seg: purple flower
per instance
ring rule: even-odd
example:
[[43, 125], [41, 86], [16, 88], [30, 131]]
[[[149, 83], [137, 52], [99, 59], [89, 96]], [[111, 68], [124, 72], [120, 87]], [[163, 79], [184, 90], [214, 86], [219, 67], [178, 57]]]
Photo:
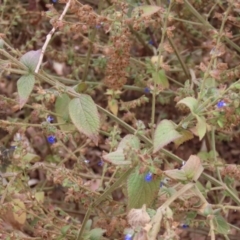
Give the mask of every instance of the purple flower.
[[148, 41], [149, 46], [150, 45], [153, 45], [154, 43], [152, 39]]
[[144, 88], [144, 93], [148, 94], [149, 92], [150, 94], [150, 89], [147, 87]]
[[154, 175], [150, 172], [148, 172], [145, 176], [145, 178], [144, 178], [146, 182], [151, 182], [152, 180], [152, 175]]
[[49, 115], [46, 120], [48, 121], [46, 122], [53, 123], [54, 119], [53, 117]]
[[104, 163], [101, 159], [97, 164], [98, 166], [102, 167]]
[[47, 140], [49, 144], [54, 144], [56, 141], [56, 137], [52, 135], [51, 135], [47, 137]]
[[57, 3], [58, 0], [52, 0], [53, 3]]
[[185, 224], [184, 225], [183, 223], [181, 227], [185, 229], [189, 227], [189, 225]]
[[124, 240], [132, 240], [132, 234], [126, 234], [124, 238]]
[[96, 25], [96, 27], [95, 25], [96, 29], [100, 29], [103, 25], [103, 22], [101, 22], [101, 23]]
[[226, 103], [222, 100], [218, 102], [217, 105], [218, 108], [222, 108], [226, 106]]
[[161, 181], [160, 184], [160, 188], [162, 188], [164, 184], [165, 183]]

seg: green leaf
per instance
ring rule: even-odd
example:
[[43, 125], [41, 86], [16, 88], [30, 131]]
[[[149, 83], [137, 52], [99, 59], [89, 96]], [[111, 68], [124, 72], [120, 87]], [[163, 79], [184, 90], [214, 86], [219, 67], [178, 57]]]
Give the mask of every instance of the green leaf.
[[[103, 156], [103, 159], [115, 165], [127, 165], [131, 164], [131, 161], [126, 161], [126, 152], [123, 151], [134, 149], [139, 149], [140, 147], [140, 143], [139, 139], [135, 135], [129, 134], [128, 134], [121, 140], [116, 151], [110, 153]], [[130, 158], [132, 157], [129, 157], [132, 152], [132, 151], [128, 153], [128, 157]]]
[[178, 102], [177, 105], [179, 104], [183, 104], [187, 106], [193, 114], [196, 109], [198, 104], [198, 103], [196, 99], [192, 97], [187, 97], [183, 99]]
[[28, 153], [23, 156], [21, 160], [23, 161], [21, 162], [28, 163], [32, 163], [40, 161], [40, 159], [39, 155], [37, 155], [33, 153], [28, 152]]
[[39, 61], [39, 59], [41, 54], [41, 50], [36, 50], [38, 51], [30, 51], [26, 53], [20, 58], [20, 62], [24, 64], [31, 72], [34, 72], [36, 68]]
[[86, 231], [90, 231], [92, 224], [92, 219], [89, 219], [86, 224], [85, 227], [85, 229]]
[[78, 93], [83, 93], [87, 90], [88, 86], [88, 84], [84, 82], [82, 82], [80, 83], [74, 87], [74, 90]]
[[24, 203], [24, 202], [19, 199], [15, 199], [11, 202], [13, 205], [13, 217], [15, 221], [22, 225], [26, 222], [27, 216], [26, 211], [26, 207]]
[[240, 89], [240, 83], [236, 83], [238, 84], [234, 84], [234, 88], [239, 89]]
[[155, 153], [166, 145], [182, 136], [179, 132], [175, 130], [176, 124], [169, 120], [162, 120], [158, 125], [156, 129], [154, 134], [153, 145], [153, 152]]
[[82, 94], [77, 98], [75, 98], [71, 100], [68, 107], [69, 109], [69, 113], [70, 117], [76, 128], [90, 138], [97, 144], [98, 140], [98, 134], [100, 126], [100, 120], [96, 105], [92, 99], [89, 95]]
[[218, 215], [215, 215], [213, 219], [213, 223], [215, 228], [215, 231], [220, 234], [224, 234], [225, 235], [229, 233], [230, 228], [228, 223], [227, 222], [221, 215], [217, 214]]
[[175, 189], [172, 187], [166, 187], [164, 186], [162, 187], [160, 192], [162, 193], [160, 194], [165, 194], [166, 196], [167, 197], [171, 197], [172, 196], [177, 192], [176, 189]]
[[58, 116], [57, 117], [57, 122], [64, 125], [62, 125], [59, 126], [62, 131], [74, 131], [74, 129], [76, 129], [73, 124], [69, 123], [63, 124], [63, 123], [68, 122], [69, 122], [70, 119], [68, 110], [68, 106], [71, 99], [70, 98], [66, 93], [64, 93], [57, 97], [55, 104], [55, 111]]
[[223, 120], [222, 119], [218, 119], [217, 122], [219, 126], [219, 127], [223, 128], [224, 126]]
[[174, 169], [172, 170], [168, 170], [164, 171], [165, 175], [170, 178], [175, 180], [184, 181], [188, 180], [185, 173], [182, 169]]
[[34, 75], [30, 74], [26, 75], [24, 75], [20, 77], [20, 78], [17, 82], [17, 86], [19, 98], [19, 103], [21, 109], [24, 106], [28, 99], [33, 89], [35, 83], [35, 79]]
[[153, 70], [152, 75], [154, 82], [155, 82], [160, 85], [163, 89], [165, 89], [169, 88], [169, 83], [164, 70], [162, 69], [158, 71], [159, 72], [154, 71]]
[[101, 239], [103, 234], [107, 231], [100, 228], [94, 228], [96, 229], [92, 229], [90, 232], [90, 240], [99, 240]]
[[211, 88], [216, 87], [216, 82], [214, 78], [207, 78], [205, 83], [205, 87], [207, 88]]
[[150, 16], [155, 13], [159, 11], [161, 8], [157, 6], [146, 5], [144, 6], [139, 6], [135, 8], [134, 9], [132, 12], [132, 17], [138, 17], [140, 15], [142, 17]]
[[203, 203], [199, 210], [199, 213], [206, 217], [213, 214], [213, 212], [212, 205], [208, 203], [204, 203], [204, 205]]
[[187, 141], [191, 140], [194, 136], [190, 131], [183, 129], [182, 128], [179, 132], [182, 136], [174, 141], [175, 147], [177, 148], [182, 144]]
[[186, 212], [186, 219], [188, 220], [192, 220], [196, 218], [197, 216], [197, 212], [195, 211], [188, 211], [190, 212]]
[[204, 117], [200, 117], [197, 115], [195, 115], [197, 120], [197, 122], [196, 129], [200, 140], [203, 140], [201, 139], [205, 136], [207, 129], [207, 125]]
[[164, 171], [165, 175], [173, 179], [183, 181], [188, 181], [192, 180], [197, 181], [203, 171], [203, 167], [201, 163], [201, 161], [199, 157], [195, 155], [191, 155], [186, 163], [180, 170], [178, 169], [168, 170]]
[[113, 99], [109, 98], [108, 103], [108, 107], [111, 112], [116, 116], [117, 116], [118, 112], [118, 107], [119, 109], [118, 102], [116, 99]]
[[117, 150], [123, 150], [127, 148], [139, 149], [140, 147], [140, 143], [139, 139], [135, 135], [129, 134], [125, 136], [121, 141], [118, 146]]
[[197, 181], [204, 169], [201, 163], [201, 162], [200, 158], [196, 155], [191, 155], [185, 164], [182, 168], [186, 175], [189, 180], [191, 179], [192, 180]]
[[151, 205], [153, 201], [156, 197], [159, 190], [160, 182], [160, 178], [156, 179], [154, 179], [150, 182], [146, 182], [144, 178], [146, 174], [139, 174], [139, 169], [136, 169], [136, 171], [132, 173], [129, 177], [127, 182], [128, 202], [128, 207], [129, 209], [134, 208], [141, 208], [143, 204], [146, 204], [147, 206]]
[[131, 164], [131, 161], [126, 161], [124, 152], [122, 151], [124, 150], [119, 150], [112, 152], [103, 156], [103, 159], [115, 165], [127, 165]]
[[44, 201], [45, 195], [43, 191], [39, 191], [41, 192], [36, 192], [35, 194], [35, 198], [39, 203], [43, 203]]
[[62, 235], [66, 236], [64, 235], [66, 235], [68, 230], [70, 229], [71, 225], [66, 225], [62, 227], [61, 230]]

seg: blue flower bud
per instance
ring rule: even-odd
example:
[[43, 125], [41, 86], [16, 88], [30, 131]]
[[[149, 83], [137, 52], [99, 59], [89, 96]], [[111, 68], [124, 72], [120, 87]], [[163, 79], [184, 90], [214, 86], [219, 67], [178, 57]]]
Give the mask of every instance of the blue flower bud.
[[152, 39], [148, 41], [149, 46], [150, 45], [153, 45], [154, 43]]
[[154, 175], [150, 172], [148, 172], [145, 176], [145, 178], [144, 178], [146, 182], [151, 182], [152, 180], [152, 175]]
[[144, 88], [144, 93], [148, 94], [149, 92], [150, 94], [150, 89], [147, 87]]
[[52, 135], [51, 135], [47, 137], [47, 140], [49, 144], [54, 144], [56, 141], [56, 137]]
[[183, 223], [181, 227], [185, 229], [189, 227], [189, 225], [185, 224], [184, 225]]
[[48, 121], [46, 122], [53, 123], [54, 119], [53, 117], [49, 115], [46, 120]]
[[103, 166], [104, 162], [101, 160], [100, 160], [97, 165], [101, 167]]
[[132, 240], [132, 234], [126, 234], [124, 238], [124, 240]]
[[222, 108], [226, 106], [227, 104], [222, 100], [218, 102], [217, 105], [218, 108]]

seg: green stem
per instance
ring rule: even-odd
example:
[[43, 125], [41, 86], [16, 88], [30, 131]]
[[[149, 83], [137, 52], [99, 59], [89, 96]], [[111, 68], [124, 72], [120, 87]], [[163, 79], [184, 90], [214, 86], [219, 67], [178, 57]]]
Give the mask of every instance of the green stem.
[[6, 51], [4, 49], [0, 49], [0, 54], [4, 55], [4, 56], [10, 60], [22, 69], [28, 71], [28, 68], [23, 64], [19, 61], [13, 57]]
[[[158, 51], [158, 58], [157, 65], [155, 70], [157, 74], [158, 74], [160, 62], [161, 54], [162, 56], [163, 46], [164, 40], [167, 28], [167, 24], [168, 22], [167, 20], [170, 13], [171, 5], [170, 3], [165, 17], [165, 19], [164, 24], [162, 29], [162, 33], [161, 40], [159, 44]], [[154, 82], [154, 88], [152, 94], [152, 105], [151, 120], [151, 124], [152, 136], [153, 138], [154, 130], [155, 119], [156, 103], [156, 98], [157, 84], [155, 80]]]
[[[215, 127], [213, 127], [211, 133], [211, 138], [212, 142], [211, 146], [212, 144], [212, 149], [214, 157], [214, 163], [217, 163], [216, 149], [215, 136]], [[219, 181], [223, 182], [222, 179], [220, 172], [219, 167], [216, 167], [217, 174]]]
[[190, 75], [186, 65], [185, 64], [176, 46], [175, 45], [175, 44], [171, 38], [172, 37], [168, 37], [169, 42], [172, 48], [173, 48], [176, 55], [180, 63], [185, 74], [188, 80], [189, 78], [190, 80]]

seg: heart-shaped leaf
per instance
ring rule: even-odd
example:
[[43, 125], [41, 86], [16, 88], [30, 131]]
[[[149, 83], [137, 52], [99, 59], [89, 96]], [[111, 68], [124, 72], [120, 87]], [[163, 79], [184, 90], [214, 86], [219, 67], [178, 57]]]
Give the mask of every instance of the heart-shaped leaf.
[[20, 62], [24, 64], [30, 71], [30, 72], [34, 72], [36, 68], [39, 61], [40, 56], [41, 54], [41, 50], [38, 50], [34, 51], [30, 51], [26, 53], [20, 58]]
[[79, 131], [83, 133], [90, 138], [97, 144], [98, 140], [98, 134], [100, 126], [100, 120], [96, 105], [92, 99], [89, 95], [82, 94], [77, 98], [75, 98], [70, 101], [68, 106], [69, 110], [69, 114], [71, 119], [75, 126]]
[[103, 159], [115, 165], [127, 165], [131, 164], [131, 161], [126, 161], [125, 156], [123, 150], [118, 150], [113, 152], [112, 152], [103, 156]]
[[20, 78], [17, 82], [17, 86], [19, 98], [19, 103], [21, 109], [24, 106], [28, 99], [33, 89], [35, 83], [35, 79], [34, 75], [30, 74], [26, 75], [24, 75], [20, 77]]
[[125, 136], [120, 142], [118, 146], [117, 150], [123, 150], [127, 148], [139, 149], [140, 147], [140, 143], [139, 139], [135, 135], [129, 134]]
[[191, 155], [184, 166], [180, 169], [167, 170], [163, 172], [167, 175], [167, 176], [173, 179], [183, 181], [190, 181], [192, 180], [197, 181], [203, 171], [204, 170], [199, 157], [195, 155]]
[[160, 180], [160, 178], [156, 179], [153, 179], [153, 180], [149, 182], [144, 179], [146, 174], [139, 174], [139, 170], [137, 168], [136, 171], [132, 173], [129, 177], [127, 182], [128, 200], [128, 207], [129, 209], [134, 208], [140, 208], [145, 204], [148, 206], [152, 203], [156, 196], [159, 190]]
[[154, 134], [153, 145], [153, 152], [155, 153], [166, 145], [182, 136], [179, 132], [175, 130], [176, 126], [172, 121], [168, 120], [162, 120], [158, 125], [156, 129]]
[[183, 99], [178, 102], [177, 105], [179, 104], [183, 104], [185, 105], [189, 108], [192, 113], [194, 113], [194, 112], [197, 107], [198, 103], [196, 99], [192, 97], [187, 97]]

